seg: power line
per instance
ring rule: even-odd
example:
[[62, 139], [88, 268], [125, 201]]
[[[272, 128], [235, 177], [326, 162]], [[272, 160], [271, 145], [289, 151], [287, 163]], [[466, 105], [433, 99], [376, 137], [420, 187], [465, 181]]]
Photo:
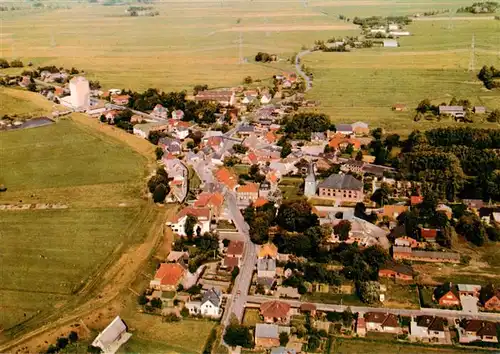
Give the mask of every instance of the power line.
[[475, 35], [473, 34], [472, 36], [471, 49], [469, 65], [469, 71], [474, 71], [475, 63]]

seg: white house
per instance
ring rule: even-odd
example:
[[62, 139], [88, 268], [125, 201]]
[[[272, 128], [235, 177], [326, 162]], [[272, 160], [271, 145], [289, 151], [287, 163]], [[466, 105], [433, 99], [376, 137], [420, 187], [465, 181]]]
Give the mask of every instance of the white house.
[[275, 259], [271, 258], [265, 258], [261, 259], [258, 259], [257, 264], [257, 277], [260, 278], [274, 278], [276, 274], [276, 263]]
[[387, 40], [383, 40], [383, 47], [390, 48], [395, 48], [399, 47], [399, 44], [397, 40], [391, 39], [385, 39]]
[[444, 318], [425, 315], [413, 317], [410, 324], [410, 337], [415, 339], [424, 340], [422, 339], [431, 340], [445, 340], [445, 335], [444, 326], [445, 320]]
[[188, 216], [196, 217], [197, 221], [193, 228], [195, 236], [199, 229], [200, 234], [210, 231], [211, 213], [210, 208], [202, 208], [186, 207], [183, 209], [168, 221], [167, 221], [166, 225], [171, 227], [174, 232], [181, 236], [187, 236], [185, 230], [185, 226]]
[[145, 139], [147, 139], [151, 131], [162, 131], [167, 129], [166, 125], [162, 123], [145, 123], [141, 124], [138, 124], [134, 125], [133, 130], [133, 134], [137, 136], [139, 136]]
[[272, 98], [271, 95], [265, 94], [261, 96], [260, 103], [262, 104], [266, 104], [270, 103]]
[[168, 115], [168, 109], [164, 107], [160, 104], [157, 104], [154, 108], [152, 114], [155, 117], [163, 119], [166, 119]]
[[401, 331], [397, 317], [393, 314], [377, 312], [367, 312], [364, 316], [365, 323], [366, 327], [366, 331], [371, 331], [391, 333], [400, 333]]
[[130, 338], [133, 334], [127, 333], [127, 328], [125, 324], [118, 315], [95, 339], [92, 343], [92, 346], [100, 348], [104, 354], [112, 354], [116, 352], [122, 344], [126, 343]]
[[248, 104], [252, 102], [255, 98], [255, 96], [252, 96], [248, 95], [244, 97], [241, 101], [242, 104]]
[[186, 307], [191, 315], [197, 315], [199, 314], [205, 317], [218, 318], [222, 315], [222, 310], [221, 305], [222, 297], [220, 291], [213, 288], [204, 293], [201, 301], [190, 301], [186, 303]]

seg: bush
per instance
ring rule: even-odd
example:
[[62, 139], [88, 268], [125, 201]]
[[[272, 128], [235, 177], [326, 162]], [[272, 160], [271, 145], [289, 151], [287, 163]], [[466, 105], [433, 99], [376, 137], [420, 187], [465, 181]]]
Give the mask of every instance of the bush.
[[9, 68], [10, 66], [10, 65], [7, 60], [3, 59], [0, 59], [0, 68]]
[[102, 352], [101, 348], [90, 345], [89, 345], [87, 349], [87, 353], [94, 354], [100, 354]]
[[188, 308], [184, 307], [183, 307], [180, 312], [181, 316], [184, 318], [188, 317], [190, 315], [189, 310]]
[[157, 185], [153, 193], [153, 201], [156, 203], [162, 203], [164, 202], [167, 195], [167, 186], [164, 184], [162, 183]]
[[67, 346], [69, 342], [68, 338], [62, 337], [58, 337], [56, 343], [57, 348], [62, 349], [63, 349]]
[[138, 297], [138, 304], [142, 306], [147, 304], [148, 302], [148, 301], [147, 297], [143, 294]]
[[165, 315], [163, 319], [164, 322], [179, 322], [180, 320], [180, 319], [177, 315], [173, 313], [168, 313], [170, 314]]
[[153, 298], [151, 301], [151, 306], [155, 308], [161, 309], [162, 307], [162, 303], [161, 299], [157, 298]]
[[13, 60], [10, 64], [11, 67], [24, 67], [23, 62], [21, 60], [15, 59], [17, 60]]
[[75, 331], [71, 331], [68, 336], [69, 341], [72, 343], [73, 343], [77, 341], [78, 341], [78, 335]]

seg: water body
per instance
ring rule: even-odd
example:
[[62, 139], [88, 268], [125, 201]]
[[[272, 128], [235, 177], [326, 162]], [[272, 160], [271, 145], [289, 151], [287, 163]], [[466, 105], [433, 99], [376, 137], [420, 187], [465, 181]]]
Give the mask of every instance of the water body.
[[20, 125], [14, 126], [16, 125], [13, 125], [7, 128], [7, 130], [15, 130], [33, 128], [49, 125], [55, 123], [52, 119], [45, 117], [40, 117], [38, 118], [34, 118], [24, 122]]

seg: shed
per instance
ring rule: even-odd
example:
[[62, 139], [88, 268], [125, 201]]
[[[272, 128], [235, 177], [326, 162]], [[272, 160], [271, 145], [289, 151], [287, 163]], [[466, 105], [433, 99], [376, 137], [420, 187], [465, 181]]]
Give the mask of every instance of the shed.
[[387, 40], [383, 40], [383, 47], [394, 48], [400, 47], [399, 46], [399, 44], [397, 40], [391, 39], [385, 39]]

